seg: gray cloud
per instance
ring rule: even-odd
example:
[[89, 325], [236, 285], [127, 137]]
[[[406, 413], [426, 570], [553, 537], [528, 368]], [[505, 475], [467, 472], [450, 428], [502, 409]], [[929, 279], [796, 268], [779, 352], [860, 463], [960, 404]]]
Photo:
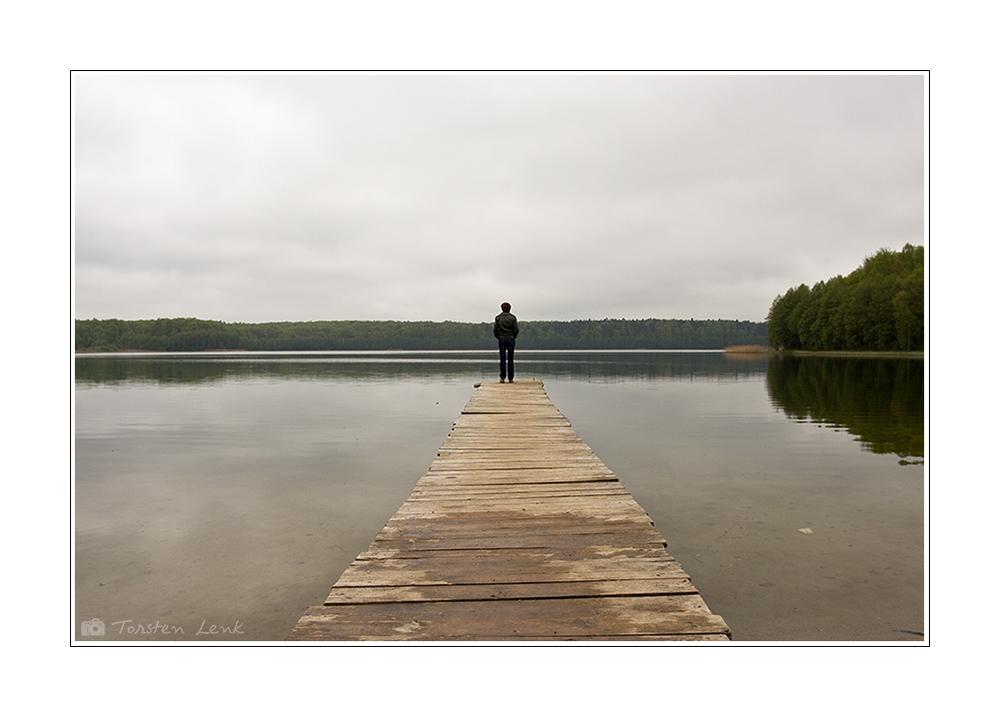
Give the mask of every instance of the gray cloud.
[[790, 287], [850, 271], [878, 248], [923, 242], [923, 76], [154, 76], [75, 74], [76, 314], [79, 318], [191, 316], [232, 321], [367, 319], [483, 321], [491, 318], [499, 301], [509, 300], [523, 319], [685, 317], [763, 320], [773, 297]]

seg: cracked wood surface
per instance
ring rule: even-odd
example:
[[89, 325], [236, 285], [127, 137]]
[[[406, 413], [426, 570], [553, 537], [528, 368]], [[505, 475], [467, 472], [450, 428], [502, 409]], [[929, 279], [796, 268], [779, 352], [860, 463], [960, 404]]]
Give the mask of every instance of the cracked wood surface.
[[288, 639], [332, 641], [686, 640], [729, 641], [731, 634], [724, 620], [711, 612], [680, 565], [667, 553], [664, 538], [617, 478], [583, 442], [548, 397], [540, 380], [479, 384], [427, 472], [417, 483], [410, 497], [334, 585], [324, 605], [309, 608], [294, 627]]

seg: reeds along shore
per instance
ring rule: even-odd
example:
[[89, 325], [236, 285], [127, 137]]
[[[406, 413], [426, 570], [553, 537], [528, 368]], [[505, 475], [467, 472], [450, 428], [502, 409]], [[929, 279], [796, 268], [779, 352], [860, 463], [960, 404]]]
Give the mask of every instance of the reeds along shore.
[[724, 350], [725, 353], [742, 354], [764, 354], [776, 352], [775, 350], [769, 347], [761, 345], [735, 345], [731, 346], [727, 346]]

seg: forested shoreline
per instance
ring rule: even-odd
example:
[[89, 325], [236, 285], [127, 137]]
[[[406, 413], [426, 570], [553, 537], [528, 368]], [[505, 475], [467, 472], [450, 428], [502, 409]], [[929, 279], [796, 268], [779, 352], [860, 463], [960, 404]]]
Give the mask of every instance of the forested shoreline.
[[[775, 297], [765, 322], [731, 320], [617, 319], [521, 322], [519, 348], [540, 350], [721, 349], [736, 345], [765, 345], [788, 351], [924, 351], [924, 247], [907, 244], [899, 253], [883, 248], [846, 277], [839, 275], [809, 287], [803, 284]], [[75, 347], [78, 352], [164, 351], [175, 352], [224, 350], [261, 351], [471, 350], [493, 348], [492, 323], [373, 321], [340, 321], [232, 323], [194, 318], [162, 318], [143, 320], [93, 319], [75, 320]]]
[[[75, 321], [75, 349], [80, 352], [244, 350], [249, 351], [442, 350], [493, 349], [492, 323], [370, 321], [336, 321], [249, 323], [230, 323], [192, 318], [161, 318], [146, 320], [91, 319]], [[518, 348], [543, 350], [648, 349], [721, 349], [733, 344], [764, 344], [767, 340], [767, 325], [763, 322], [730, 320], [628, 319], [522, 322]]]
[[899, 253], [885, 248], [866, 258], [861, 266], [846, 277], [839, 275], [810, 287], [803, 284], [774, 299], [767, 318], [768, 344], [779, 349], [817, 351], [924, 351], [924, 247], [907, 244]]

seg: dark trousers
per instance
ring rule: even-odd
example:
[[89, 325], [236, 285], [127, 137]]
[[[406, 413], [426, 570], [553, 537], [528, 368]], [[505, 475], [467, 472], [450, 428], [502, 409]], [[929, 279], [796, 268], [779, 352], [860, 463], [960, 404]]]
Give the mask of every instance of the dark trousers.
[[501, 381], [507, 378], [514, 380], [514, 361], [515, 339], [511, 337], [506, 338], [499, 338], [500, 376]]

